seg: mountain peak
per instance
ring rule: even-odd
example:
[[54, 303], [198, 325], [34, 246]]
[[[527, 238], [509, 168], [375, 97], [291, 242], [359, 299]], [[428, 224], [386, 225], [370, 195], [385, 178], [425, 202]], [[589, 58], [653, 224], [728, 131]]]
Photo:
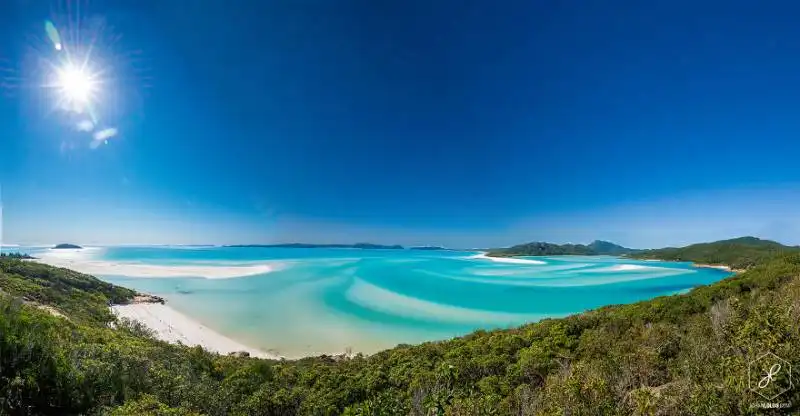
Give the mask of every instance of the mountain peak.
[[599, 254], [616, 255], [627, 254], [636, 250], [628, 248], [608, 241], [600, 240], [596, 240], [591, 243], [588, 246], [591, 250]]

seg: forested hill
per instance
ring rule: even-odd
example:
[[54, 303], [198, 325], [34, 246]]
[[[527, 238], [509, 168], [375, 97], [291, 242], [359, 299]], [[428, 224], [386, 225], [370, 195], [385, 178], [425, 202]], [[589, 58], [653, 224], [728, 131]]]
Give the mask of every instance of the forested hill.
[[498, 257], [529, 256], [562, 255], [620, 255], [635, 252], [637, 250], [624, 247], [610, 242], [597, 240], [588, 245], [578, 244], [566, 244], [562, 245], [543, 242], [534, 242], [517, 245], [508, 248], [494, 249], [488, 251], [487, 256]]
[[[87, 275], [13, 259], [0, 260], [0, 414], [104, 414], [117, 416], [164, 415], [564, 415], [714, 415], [761, 414], [755, 406], [765, 401], [748, 389], [750, 364], [768, 351], [791, 363], [800, 362], [800, 252], [760, 258], [748, 271], [684, 294], [626, 305], [611, 306], [561, 319], [550, 319], [511, 329], [475, 332], [460, 338], [411, 346], [403, 345], [366, 357], [318, 357], [292, 361], [276, 361], [216, 355], [198, 348], [170, 345], [153, 339], [145, 329], [127, 322], [114, 322], [104, 305], [116, 298], [125, 301], [133, 292], [103, 283]], [[773, 402], [790, 403], [796, 407], [780, 409], [783, 414], [794, 414], [800, 401], [800, 389], [790, 388]], [[776, 377], [762, 393], [773, 394], [786, 387], [784, 378]], [[733, 263], [744, 261], [750, 254], [730, 255]], [[67, 316], [55, 316], [41, 305], [53, 307]]]
[[641, 251], [625, 255], [628, 257], [638, 259], [655, 259], [673, 261], [688, 261], [705, 264], [718, 264], [727, 265], [734, 269], [746, 269], [758, 263], [764, 259], [779, 253], [794, 252], [800, 251], [800, 247], [794, 246], [787, 246], [774, 241], [761, 239], [749, 236], [707, 243], [695, 244], [678, 248], [673, 247]]

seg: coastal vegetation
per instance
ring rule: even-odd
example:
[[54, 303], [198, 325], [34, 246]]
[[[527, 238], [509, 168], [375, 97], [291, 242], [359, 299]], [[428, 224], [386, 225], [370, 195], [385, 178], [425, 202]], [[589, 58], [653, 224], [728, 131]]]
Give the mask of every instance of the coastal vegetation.
[[118, 304], [127, 303], [137, 295], [135, 291], [108, 283], [87, 275], [63, 268], [57, 268], [39, 263], [4, 257], [0, 259], [0, 292], [22, 301], [55, 308], [70, 318], [83, 322], [103, 325], [112, 321], [113, 317], [108, 307], [109, 303]]
[[636, 259], [649, 259], [673, 261], [689, 261], [701, 264], [720, 265], [725, 265], [735, 269], [746, 269], [760, 263], [764, 260], [781, 253], [800, 252], [800, 247], [783, 245], [777, 242], [749, 236], [709, 243], [695, 244], [679, 248], [672, 247], [652, 250], [644, 250], [628, 254], [625, 256]]
[[0, 253], [0, 258], [17, 259], [34, 259], [35, 257], [29, 255], [29, 254], [17, 252], [13, 252], [11, 253]]
[[531, 256], [566, 255], [620, 255], [637, 252], [637, 250], [624, 247], [610, 242], [597, 240], [588, 245], [578, 244], [565, 244], [561, 245], [557, 244], [542, 242], [534, 242], [517, 245], [508, 248], [494, 249], [488, 251], [487, 256], [498, 257]]
[[[780, 249], [753, 258], [752, 250], [738, 251], [741, 245], [722, 243], [717, 253], [731, 265], [750, 264], [747, 271], [690, 292], [626, 305], [614, 305], [560, 319], [549, 319], [515, 328], [476, 332], [459, 338], [416, 345], [403, 345], [368, 356], [326, 356], [278, 361], [214, 354], [199, 348], [168, 344], [154, 339], [150, 331], [133, 322], [116, 320], [106, 305], [131, 301], [136, 293], [72, 271], [14, 259], [0, 259], [0, 414], [217, 415], [599, 415], [708, 415], [761, 414], [757, 404], [766, 401], [749, 389], [748, 371], [750, 363], [767, 351], [795, 364], [800, 358], [800, 252]], [[795, 406], [800, 403], [800, 390], [791, 388], [774, 401]], [[686, 251], [681, 261], [709, 262], [703, 251]], [[41, 306], [55, 308], [64, 316], [57, 316]]]

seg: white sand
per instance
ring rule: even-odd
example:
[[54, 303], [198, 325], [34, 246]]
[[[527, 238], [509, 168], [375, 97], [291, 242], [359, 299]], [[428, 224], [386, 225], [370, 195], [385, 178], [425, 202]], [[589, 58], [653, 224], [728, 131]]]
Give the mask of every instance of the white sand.
[[710, 264], [702, 264], [694, 263], [693, 265], [694, 267], [703, 268], [712, 268], [727, 271], [732, 271], [732, 269], [728, 266], [724, 265]]
[[281, 268], [284, 264], [276, 261], [253, 264], [232, 265], [228, 264], [204, 265], [200, 264], [192, 265], [157, 265], [129, 262], [114, 262], [97, 260], [95, 256], [101, 252], [101, 248], [86, 248], [80, 249], [55, 249], [36, 254], [40, 257], [36, 261], [57, 267], [68, 268], [83, 273], [98, 276], [121, 276], [143, 278], [200, 277], [210, 279], [224, 279], [258, 275], [272, 272]]
[[249, 352], [252, 357], [275, 359], [283, 358], [276, 354], [271, 354], [242, 344], [218, 333], [165, 305], [157, 303], [137, 303], [126, 305], [115, 305], [111, 307], [113, 312], [118, 316], [138, 321], [155, 331], [158, 338], [171, 343], [180, 343], [190, 346], [200, 345], [208, 350], [222, 354], [239, 351]]
[[433, 318], [438, 321], [459, 324], [471, 324], [479, 322], [504, 326], [517, 322], [528, 321], [537, 321], [547, 317], [553, 317], [553, 314], [524, 314], [472, 309], [437, 303], [411, 297], [376, 286], [356, 278], [351, 287], [347, 290], [346, 295], [348, 300], [363, 307], [392, 315], [401, 316], [425, 320]]
[[664, 270], [671, 271], [676, 269], [673, 269], [655, 266], [651, 266], [630, 264], [618, 264], [611, 266], [585, 270], [584, 273], [606, 273], [610, 272], [633, 271], [666, 271]]
[[649, 266], [648, 266], [629, 264], [622, 264], [611, 267], [615, 270], [618, 271], [636, 270], [651, 269], [653, 268]]
[[504, 263], [521, 264], [547, 264], [546, 262], [538, 260], [527, 259], [517, 258], [493, 257], [487, 256], [485, 252], [477, 255], [472, 256], [469, 258], [476, 259], [481, 259], [490, 260], [496, 262]]
[[46, 260], [46, 264], [69, 268], [83, 273], [95, 275], [114, 275], [145, 278], [152, 277], [160, 278], [173, 277], [201, 277], [211, 279], [220, 279], [242, 277], [268, 273], [276, 270], [275, 266], [267, 264], [232, 266], [197, 266], [191, 265], [169, 266], [127, 263], [117, 263], [98, 261], [90, 261], [74, 262], [68, 261], [60, 263]]

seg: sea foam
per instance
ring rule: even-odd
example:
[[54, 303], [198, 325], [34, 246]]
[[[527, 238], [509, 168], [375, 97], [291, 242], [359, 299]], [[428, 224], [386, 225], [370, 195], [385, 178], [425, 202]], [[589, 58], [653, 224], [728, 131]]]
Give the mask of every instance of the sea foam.
[[636, 271], [657, 271], [670, 270], [670, 268], [661, 267], [655, 266], [650, 266], [631, 264], [619, 264], [611, 266], [598, 268], [586, 270], [585, 272], [599, 273], [604, 272]]

